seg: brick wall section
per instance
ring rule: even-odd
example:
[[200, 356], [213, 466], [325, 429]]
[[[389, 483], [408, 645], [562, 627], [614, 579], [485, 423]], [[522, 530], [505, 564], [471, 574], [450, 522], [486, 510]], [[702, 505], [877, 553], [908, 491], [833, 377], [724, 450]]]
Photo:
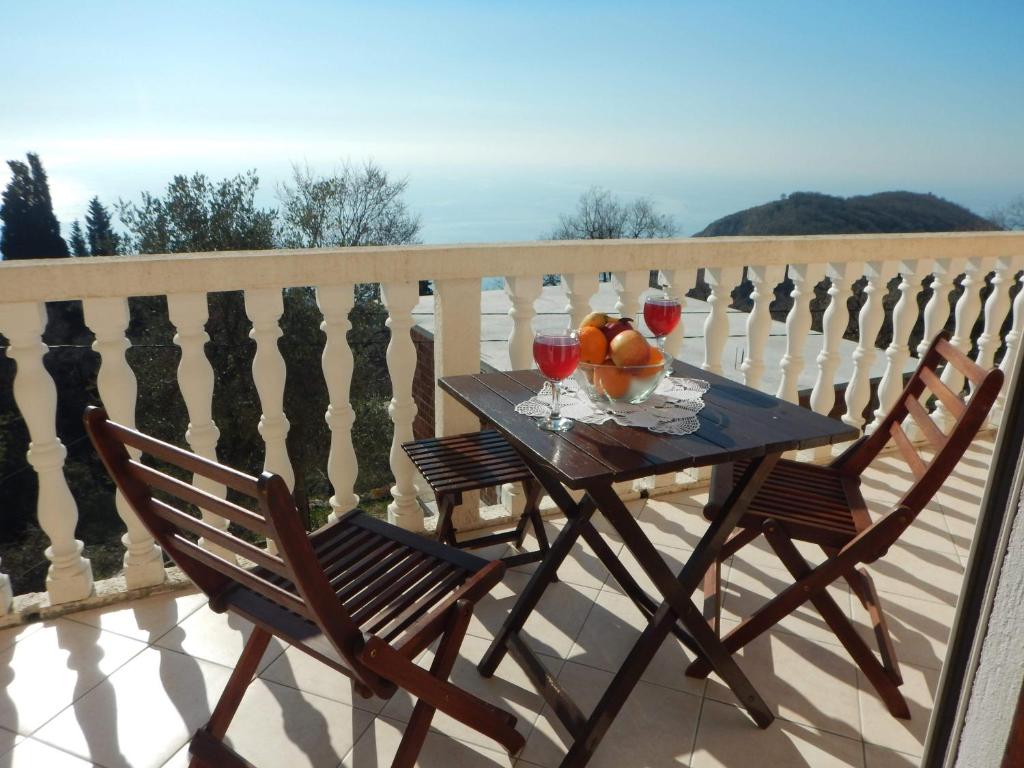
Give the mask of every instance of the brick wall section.
[[434, 367], [434, 338], [432, 333], [419, 326], [412, 326], [412, 338], [416, 352], [416, 366], [413, 378], [412, 394], [417, 407], [417, 412], [413, 425], [413, 432], [416, 440], [435, 436], [434, 421], [434, 400], [435, 390]]

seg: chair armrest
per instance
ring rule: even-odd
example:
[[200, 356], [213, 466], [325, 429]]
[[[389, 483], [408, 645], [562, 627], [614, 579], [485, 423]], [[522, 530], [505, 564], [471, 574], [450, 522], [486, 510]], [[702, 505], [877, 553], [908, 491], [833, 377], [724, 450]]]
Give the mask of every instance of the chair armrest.
[[845, 545], [844, 545], [835, 560], [853, 550], [852, 558], [862, 563], [871, 563], [882, 557], [916, 518], [916, 514], [907, 506], [901, 505], [862, 531]]
[[448, 612], [459, 600], [465, 600], [473, 605], [488, 593], [503, 577], [506, 567], [502, 561], [496, 560], [489, 563], [474, 574], [439, 604], [408, 628], [407, 639], [395, 649], [409, 660], [414, 658], [444, 632]]

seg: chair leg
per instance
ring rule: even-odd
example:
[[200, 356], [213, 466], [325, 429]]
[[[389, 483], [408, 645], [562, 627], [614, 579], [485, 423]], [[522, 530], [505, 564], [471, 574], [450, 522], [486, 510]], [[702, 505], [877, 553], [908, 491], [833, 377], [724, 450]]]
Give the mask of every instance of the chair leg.
[[[233, 753], [223, 743], [223, 738], [240, 704], [245, 692], [256, 675], [259, 663], [269, 644], [272, 635], [258, 626], [253, 629], [222, 694], [217, 703], [209, 721], [195, 735], [190, 746], [190, 752], [193, 756], [189, 766], [193, 768], [209, 765], [225, 765], [227, 760], [233, 759], [222, 750]], [[210, 761], [215, 754], [216, 761]], [[244, 762], [234, 764], [244, 765]]]
[[453, 522], [453, 513], [456, 502], [452, 494], [448, 494], [443, 493], [437, 495], [438, 513], [439, 517], [436, 532], [437, 537], [440, 542], [454, 546], [457, 546], [456, 533]]
[[[809, 599], [874, 687], [893, 716], [903, 719], [910, 719], [909, 709], [894, 680], [857, 633], [854, 627], [827, 591], [827, 583], [811, 589]], [[812, 575], [813, 571], [781, 526], [773, 523], [766, 526], [765, 535], [775, 552], [799, 585]], [[842, 574], [845, 578], [850, 573], [856, 573], [855, 564], [851, 563], [850, 568]]]
[[847, 580], [858, 596], [870, 617], [879, 652], [882, 658], [883, 666], [892, 681], [897, 685], [902, 685], [903, 680], [895, 648], [888, 625], [886, 616], [876, 589], [869, 573], [864, 568], [856, 568], [847, 575]]
[[[442, 680], [447, 680], [454, 666], [472, 614], [472, 607], [468, 602], [460, 600], [452, 609], [448, 622], [430, 669], [430, 674]], [[414, 765], [428, 732], [431, 720], [437, 709], [422, 698], [417, 701], [392, 764], [392, 768], [410, 768]]]

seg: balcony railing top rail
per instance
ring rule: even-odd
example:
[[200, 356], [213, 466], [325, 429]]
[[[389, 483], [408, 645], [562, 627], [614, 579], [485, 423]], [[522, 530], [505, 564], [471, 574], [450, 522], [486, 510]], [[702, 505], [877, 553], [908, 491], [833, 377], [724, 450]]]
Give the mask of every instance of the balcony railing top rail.
[[222, 252], [1, 262], [0, 301], [6, 303], [65, 300], [115, 296], [136, 296], [312, 285], [405, 282], [420, 279], [443, 280], [498, 276], [523, 276], [595, 272], [741, 267], [937, 259], [976, 259], [1017, 257], [1024, 253], [1024, 232], [997, 231], [913, 234], [695, 238], [635, 240], [548, 241], [500, 244], [426, 245]]

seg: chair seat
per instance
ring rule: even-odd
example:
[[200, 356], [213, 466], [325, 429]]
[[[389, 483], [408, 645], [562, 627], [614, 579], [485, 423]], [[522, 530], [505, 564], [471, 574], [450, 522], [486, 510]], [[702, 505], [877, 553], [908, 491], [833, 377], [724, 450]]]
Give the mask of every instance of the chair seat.
[[[776, 520], [782, 523], [792, 538], [831, 547], [841, 547], [871, 523], [859, 486], [859, 479], [829, 467], [808, 464], [782, 459], [776, 465], [759, 490], [737, 527], [760, 529], [767, 520]], [[732, 462], [732, 472], [716, 470], [705, 515], [709, 519], [713, 519], [726, 499], [736, 481], [749, 465], [747, 461]]]
[[517, 453], [499, 433], [493, 430], [485, 430], [478, 432], [406, 442], [401, 446], [435, 493], [459, 493], [487, 488], [502, 484], [531, 480], [532, 474]]
[[[335, 594], [362, 633], [377, 636], [390, 643], [400, 639], [404, 631], [487, 564], [486, 560], [461, 550], [442, 546], [429, 539], [385, 523], [357, 509], [338, 520], [321, 528], [310, 537], [318, 562], [328, 579]], [[277, 632], [285, 632], [293, 643], [304, 646], [337, 666], [341, 661], [316, 624], [287, 610], [239, 584], [222, 598], [223, 602], [260, 624], [273, 626]], [[257, 567], [254, 572], [292, 594], [296, 594], [295, 584]]]

